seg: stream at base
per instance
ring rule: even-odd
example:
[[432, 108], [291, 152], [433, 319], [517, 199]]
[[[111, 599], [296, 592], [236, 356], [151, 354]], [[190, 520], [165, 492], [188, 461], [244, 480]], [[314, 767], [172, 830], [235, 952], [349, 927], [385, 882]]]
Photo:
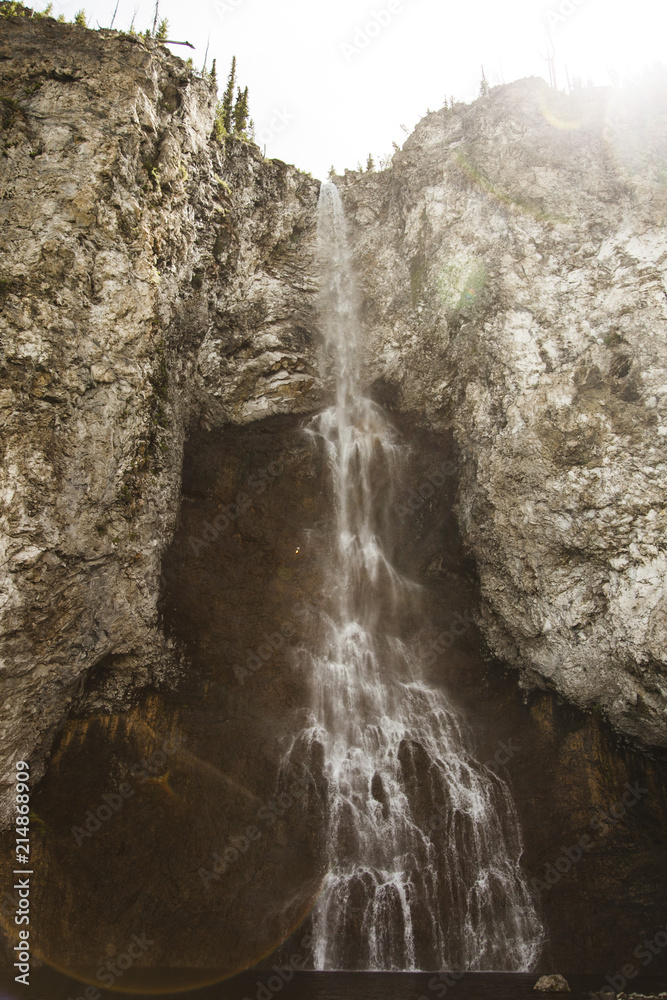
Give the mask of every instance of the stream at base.
[[[531, 1000], [544, 995], [534, 992], [536, 976], [532, 974], [489, 974], [469, 973], [457, 980], [444, 973], [440, 976], [429, 973], [385, 973], [297, 972], [291, 974], [284, 969], [281, 977], [273, 970], [256, 969], [219, 984], [179, 995], [194, 1000], [273, 1000], [274, 996], [286, 1000], [445, 1000]], [[76, 1000], [85, 995], [83, 986], [49, 971], [36, 969], [30, 988], [16, 987], [6, 974], [0, 973], [0, 997], [5, 1000]], [[603, 975], [568, 976], [571, 993], [565, 995], [570, 1000], [591, 1000], [591, 993], [610, 988]], [[656, 995], [667, 988], [667, 981], [646, 976], [632, 981], [632, 988], [644, 994]], [[111, 1000], [120, 994], [102, 990], [98, 994], [98, 1000]], [[130, 1000], [146, 997], [145, 993], [123, 994]], [[151, 993], [155, 1000], [175, 994]]]

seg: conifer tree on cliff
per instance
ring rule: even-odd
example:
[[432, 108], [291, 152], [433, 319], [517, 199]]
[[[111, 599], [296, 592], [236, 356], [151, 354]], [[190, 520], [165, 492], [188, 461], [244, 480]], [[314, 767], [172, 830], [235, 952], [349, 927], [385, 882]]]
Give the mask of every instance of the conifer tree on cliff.
[[232, 62], [231, 68], [222, 102], [222, 123], [227, 134], [232, 134], [234, 127], [234, 97], [236, 81], [236, 56], [234, 56]]
[[234, 112], [234, 133], [237, 135], [244, 135], [246, 130], [249, 112], [248, 107], [248, 87], [242, 92], [239, 87]]

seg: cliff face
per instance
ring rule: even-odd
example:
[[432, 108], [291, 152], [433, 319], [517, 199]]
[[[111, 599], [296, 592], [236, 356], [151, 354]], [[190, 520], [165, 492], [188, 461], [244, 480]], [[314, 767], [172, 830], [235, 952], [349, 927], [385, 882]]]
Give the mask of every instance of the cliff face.
[[[3, 450], [0, 650], [4, 669], [0, 777], [6, 781], [16, 754], [31, 756], [37, 778], [54, 736], [73, 704], [90, 708], [126, 705], [132, 691], [175, 674], [178, 659], [161, 629], [157, 607], [161, 561], [178, 517], [185, 434], [319, 409], [323, 392], [316, 369], [313, 258], [318, 182], [236, 140], [221, 146], [211, 139], [215, 95], [209, 85], [153, 41], [42, 21], [3, 17], [0, 21], [0, 81], [2, 218], [0, 399]], [[471, 107], [429, 115], [383, 174], [347, 175], [341, 182], [354, 237], [368, 347], [367, 378], [380, 402], [436, 432], [453, 430], [461, 457], [459, 519], [482, 584], [480, 622], [492, 653], [520, 670], [523, 685], [551, 687], [579, 706], [602, 708], [617, 728], [643, 745], [665, 745], [667, 616], [664, 485], [667, 438], [666, 315], [667, 111], [653, 101], [594, 92], [559, 98], [537, 80], [497, 89]], [[406, 492], [404, 506], [420, 509], [439, 487], [438, 472]]]
[[[313, 906], [325, 869], [320, 791], [276, 797], [285, 748], [308, 720], [309, 682], [295, 655], [315, 640], [309, 605], [321, 603], [333, 503], [325, 458], [302, 431], [303, 415], [320, 409], [329, 392], [317, 378], [314, 245], [318, 182], [240, 142], [211, 142], [214, 95], [209, 86], [154, 42], [40, 20], [0, 19], [0, 130], [3, 236], [0, 269], [2, 479], [0, 779], [8, 782], [16, 756], [29, 756], [35, 780], [53, 754], [31, 803], [40, 822], [31, 850], [36, 869], [37, 955], [93, 972], [141, 927], [157, 944], [144, 963], [158, 969], [157, 989], [174, 987], [172, 966], [182, 966], [197, 986], [215, 966], [230, 974], [279, 946]], [[466, 108], [427, 116], [388, 171], [340, 179], [352, 230], [367, 341], [366, 380], [411, 450], [396, 512], [397, 569], [420, 584], [427, 680], [444, 685], [475, 730], [478, 760], [501, 766], [514, 787], [531, 885], [589, 828], [595, 834], [588, 859], [545, 890], [541, 901], [551, 944], [543, 968], [612, 969], [627, 942], [654, 933], [665, 907], [664, 768], [617, 741], [603, 720], [561, 703], [603, 708], [616, 727], [642, 745], [665, 745], [665, 440], [667, 433], [665, 315], [667, 114], [647, 103], [614, 104], [604, 92], [557, 99], [539, 82], [524, 80]], [[480, 621], [490, 651], [520, 671], [526, 700], [496, 664], [482, 661], [473, 621], [480, 580]], [[120, 810], [90, 830], [105, 796], [129, 780], [131, 794]], [[0, 876], [11, 876], [14, 846], [9, 831], [0, 845]], [[629, 782], [642, 798], [620, 821], [616, 807]]]
[[54, 735], [73, 704], [120, 705], [133, 689], [174, 672], [177, 660], [159, 625], [157, 607], [161, 555], [172, 534], [178, 511], [183, 443], [187, 426], [211, 428], [312, 407], [319, 391], [312, 356], [313, 321], [311, 248], [319, 184], [291, 167], [262, 159], [257, 148], [235, 140], [222, 147], [211, 138], [215, 94], [209, 85], [153, 41], [23, 18], [0, 18], [0, 178], [3, 236], [0, 263], [0, 402], [2, 433], [2, 548], [0, 558], [2, 697], [0, 744], [0, 780], [8, 781], [16, 757], [29, 756], [37, 779]]
[[[579, 706], [601, 709], [619, 730], [642, 744], [667, 746], [667, 589], [667, 509], [664, 502], [667, 467], [667, 107], [664, 88], [618, 97], [606, 91], [588, 91], [565, 98], [535, 79], [500, 88], [468, 108], [429, 114], [383, 174], [348, 174], [340, 181], [353, 226], [368, 345], [368, 376], [381, 402], [420, 415], [427, 426], [453, 427], [462, 462], [458, 518], [479, 572], [482, 604], [480, 622], [492, 653], [520, 670], [523, 685], [551, 687]], [[437, 474], [406, 495], [406, 506], [427, 505], [440, 484]]]

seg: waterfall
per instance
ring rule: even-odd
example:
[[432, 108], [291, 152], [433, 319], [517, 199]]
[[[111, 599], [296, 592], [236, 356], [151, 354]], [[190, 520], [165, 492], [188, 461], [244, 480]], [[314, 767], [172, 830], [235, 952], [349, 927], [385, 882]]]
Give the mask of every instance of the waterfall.
[[335, 378], [335, 403], [311, 422], [309, 430], [325, 447], [335, 498], [335, 530], [327, 567], [328, 605], [320, 610], [318, 648], [302, 652], [313, 682], [310, 725], [297, 736], [286, 759], [291, 767], [305, 768], [319, 791], [327, 871], [312, 917], [316, 969], [530, 971], [540, 954], [543, 931], [521, 869], [522, 840], [515, 809], [507, 783], [473, 758], [469, 732], [443, 693], [423, 681], [417, 651], [401, 637], [400, 622], [419, 608], [419, 585], [398, 573], [392, 562], [391, 491], [407, 452], [381, 408], [362, 394], [358, 381], [361, 361], [355, 289], [341, 201], [335, 185], [322, 185], [318, 223], [324, 370]]

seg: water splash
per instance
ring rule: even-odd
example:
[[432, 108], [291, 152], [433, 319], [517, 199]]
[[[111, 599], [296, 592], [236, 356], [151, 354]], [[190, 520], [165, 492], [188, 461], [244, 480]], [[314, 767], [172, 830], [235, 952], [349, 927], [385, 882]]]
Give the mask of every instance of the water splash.
[[321, 440], [328, 458], [336, 505], [335, 538], [327, 568], [329, 601], [319, 624], [321, 647], [305, 654], [313, 685], [312, 722], [294, 741], [287, 763], [307, 769], [319, 791], [328, 874], [313, 915], [316, 969], [528, 971], [536, 964], [544, 935], [520, 866], [523, 842], [508, 785], [472, 757], [470, 735], [442, 692], [425, 684], [415, 652], [401, 639], [398, 624], [406, 610], [417, 603], [419, 587], [392, 566], [391, 491], [405, 457], [405, 450], [382, 410], [360, 392], [358, 378], [360, 363], [359, 326], [344, 214], [336, 187], [322, 186], [319, 208], [318, 243], [322, 279], [320, 309], [324, 339], [322, 367], [335, 378], [336, 403], [312, 422], [310, 432]]

